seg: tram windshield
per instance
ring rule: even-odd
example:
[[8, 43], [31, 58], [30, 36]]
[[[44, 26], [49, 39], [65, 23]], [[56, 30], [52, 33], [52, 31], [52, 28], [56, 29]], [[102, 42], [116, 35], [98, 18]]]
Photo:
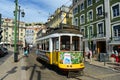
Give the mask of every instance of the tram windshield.
[[61, 50], [70, 50], [70, 36], [61, 36]]
[[79, 51], [80, 50], [79, 47], [80, 49], [79, 44], [80, 46], [79, 41], [79, 37], [75, 36], [72, 37], [68, 36], [61, 36], [61, 50], [72, 51]]

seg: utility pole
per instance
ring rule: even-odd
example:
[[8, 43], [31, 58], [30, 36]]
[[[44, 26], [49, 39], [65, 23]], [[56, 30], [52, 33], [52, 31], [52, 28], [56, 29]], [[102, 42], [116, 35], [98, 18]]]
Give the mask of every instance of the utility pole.
[[90, 24], [90, 14], [88, 14], [88, 39], [89, 47], [89, 51], [91, 48], [91, 37]]
[[2, 21], [2, 14], [0, 14], [0, 43], [2, 39], [2, 33], [3, 31], [1, 27]]
[[17, 22], [17, 17], [18, 5], [18, 0], [15, 0], [15, 19], [14, 24], [15, 22], [14, 31], [14, 62], [17, 62], [18, 61], [18, 57], [17, 44], [17, 25], [18, 27]]
[[17, 24], [18, 28], [17, 26], [18, 36], [17, 41], [18, 45], [17, 43], [17, 50], [19, 55], [19, 30], [20, 18], [20, 7], [19, 5], [18, 14], [18, 26]]

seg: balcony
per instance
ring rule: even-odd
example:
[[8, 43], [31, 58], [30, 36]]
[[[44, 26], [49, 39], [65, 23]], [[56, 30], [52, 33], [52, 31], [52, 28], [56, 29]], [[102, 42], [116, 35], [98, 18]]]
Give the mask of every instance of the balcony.
[[112, 39], [110, 43], [110, 44], [114, 44], [119, 45], [120, 43], [120, 36], [115, 36], [113, 37], [112, 38]]
[[106, 36], [102, 33], [101, 33], [97, 34], [98, 39], [99, 38], [104, 37]]
[[[90, 39], [94, 40], [95, 39], [104, 39], [105, 38], [105, 34], [103, 33], [100, 33], [96, 34], [92, 34], [90, 35]], [[87, 36], [86, 34], [83, 38], [84, 40], [88, 40], [89, 38], [88, 34]]]
[[120, 41], [120, 36], [114, 36], [116, 37], [112, 37], [112, 42], [116, 42]]
[[115, 41], [120, 41], [120, 36], [116, 37], [113, 37], [112, 40]]

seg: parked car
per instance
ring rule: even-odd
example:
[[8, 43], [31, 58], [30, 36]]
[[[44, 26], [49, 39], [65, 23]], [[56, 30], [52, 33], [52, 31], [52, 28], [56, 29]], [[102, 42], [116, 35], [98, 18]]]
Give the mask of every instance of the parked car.
[[0, 57], [3, 57], [5, 55], [3, 51], [0, 49]]
[[4, 54], [8, 54], [8, 49], [4, 47], [0, 47], [0, 48], [3, 52]]

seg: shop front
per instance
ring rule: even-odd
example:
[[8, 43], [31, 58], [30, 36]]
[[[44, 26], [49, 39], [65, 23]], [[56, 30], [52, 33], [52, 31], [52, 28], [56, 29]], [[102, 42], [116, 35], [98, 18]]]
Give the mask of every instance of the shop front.
[[116, 43], [112, 44], [114, 43], [110, 43], [111, 51], [112, 49], [111, 54], [111, 58], [115, 59], [114, 60], [114, 62], [120, 62], [120, 44], [114, 44]]

